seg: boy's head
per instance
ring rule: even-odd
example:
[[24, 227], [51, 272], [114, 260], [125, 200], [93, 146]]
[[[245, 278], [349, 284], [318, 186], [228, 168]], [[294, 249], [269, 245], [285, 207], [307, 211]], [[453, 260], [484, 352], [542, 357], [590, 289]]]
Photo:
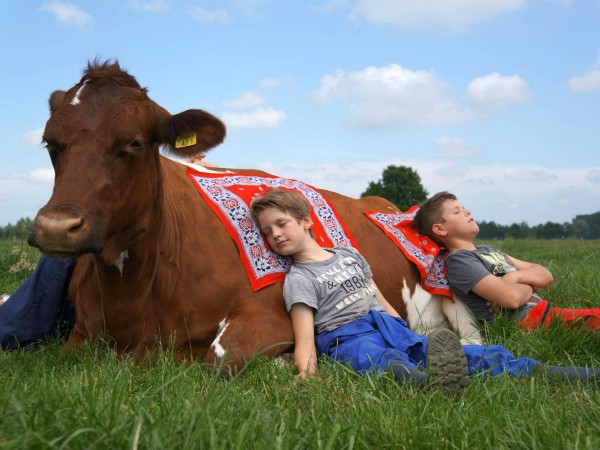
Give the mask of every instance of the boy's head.
[[428, 236], [439, 245], [445, 245], [437, 234], [433, 230], [435, 224], [442, 224], [445, 222], [444, 215], [444, 204], [449, 201], [456, 201], [457, 197], [453, 194], [446, 191], [442, 191], [437, 193], [422, 203], [413, 220], [413, 228], [417, 230], [422, 236]]
[[[264, 194], [254, 198], [250, 204], [250, 211], [254, 219], [258, 222], [258, 217], [262, 211], [268, 208], [274, 208], [282, 212], [291, 216], [299, 222], [310, 217], [310, 209], [304, 197], [295, 191], [285, 190], [273, 189], [268, 191]], [[309, 231], [311, 237], [315, 237], [311, 227]]]

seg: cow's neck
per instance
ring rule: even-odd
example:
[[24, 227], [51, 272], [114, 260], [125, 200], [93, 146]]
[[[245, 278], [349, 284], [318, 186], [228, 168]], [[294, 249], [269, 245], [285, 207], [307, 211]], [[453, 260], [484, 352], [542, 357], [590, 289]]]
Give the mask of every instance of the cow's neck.
[[162, 176], [159, 176], [155, 198], [144, 212], [142, 216], [138, 217], [137, 228], [121, 234], [121, 238], [111, 242], [110, 259], [103, 253], [97, 256], [97, 272], [100, 283], [100, 288], [103, 292], [103, 299], [111, 299], [120, 304], [124, 302], [128, 304], [145, 302], [150, 298], [149, 294], [154, 285], [158, 266], [161, 262], [160, 240], [166, 219], [163, 209], [163, 203]]

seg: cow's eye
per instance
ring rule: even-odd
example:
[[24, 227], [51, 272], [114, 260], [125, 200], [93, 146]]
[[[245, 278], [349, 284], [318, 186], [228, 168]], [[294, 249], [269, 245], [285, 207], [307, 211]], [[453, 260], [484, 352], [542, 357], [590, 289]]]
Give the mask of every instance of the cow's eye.
[[130, 145], [130, 146], [133, 150], [140, 151], [144, 149], [143, 144], [141, 141], [137, 140], [133, 140]]
[[47, 142], [45, 146], [52, 160], [59, 156], [61, 152], [59, 148], [55, 145], [48, 143]]

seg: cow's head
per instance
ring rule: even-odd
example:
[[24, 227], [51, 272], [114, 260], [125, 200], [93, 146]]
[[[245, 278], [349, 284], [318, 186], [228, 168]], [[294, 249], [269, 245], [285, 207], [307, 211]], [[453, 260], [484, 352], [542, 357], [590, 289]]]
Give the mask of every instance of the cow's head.
[[152, 213], [160, 209], [162, 182], [159, 158], [159, 146], [179, 156], [199, 154], [222, 142], [225, 136], [225, 127], [220, 120], [202, 110], [189, 110], [173, 116], [147, 96], [147, 90], [141, 87], [133, 77], [119, 67], [118, 63], [102, 63], [94, 62], [89, 64], [80, 82], [69, 90], [54, 92], [49, 99], [51, 115], [46, 125], [43, 137], [55, 170], [55, 185], [50, 201], [38, 212], [29, 240], [30, 244], [53, 256], [76, 256], [85, 253], [98, 253], [107, 264], [112, 264], [124, 248], [149, 228], [150, 222], [157, 219]]

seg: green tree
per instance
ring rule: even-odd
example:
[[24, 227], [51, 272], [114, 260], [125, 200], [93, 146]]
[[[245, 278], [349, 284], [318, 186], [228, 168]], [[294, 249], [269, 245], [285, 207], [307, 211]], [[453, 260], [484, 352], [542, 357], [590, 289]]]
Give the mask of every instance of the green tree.
[[578, 215], [573, 219], [573, 223], [575, 227], [577, 235], [585, 239], [600, 239], [600, 212], [596, 212], [596, 213], [584, 215]]
[[506, 232], [506, 226], [497, 224], [493, 221], [490, 222], [482, 221], [478, 222], [479, 228], [478, 239], [504, 239]]
[[529, 225], [525, 222], [521, 222], [520, 224], [514, 223], [507, 228], [506, 236], [518, 239], [525, 239], [531, 236], [530, 229]]
[[408, 210], [411, 206], [422, 203], [426, 199], [428, 194], [422, 185], [420, 177], [416, 171], [409, 167], [391, 165], [383, 170], [382, 178], [376, 182], [371, 181], [368, 186], [365, 192], [361, 193], [361, 197], [372, 196], [380, 196], [394, 203], [400, 210], [404, 211]]

